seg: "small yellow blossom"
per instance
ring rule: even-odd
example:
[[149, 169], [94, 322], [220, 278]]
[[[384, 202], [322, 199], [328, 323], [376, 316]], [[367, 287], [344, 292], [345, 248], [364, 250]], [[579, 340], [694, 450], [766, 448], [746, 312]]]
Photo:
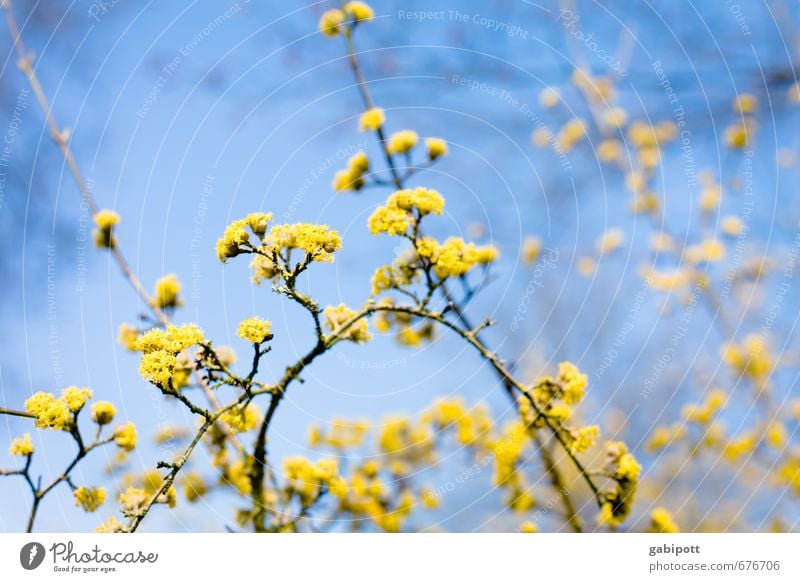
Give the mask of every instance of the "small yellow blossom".
[[655, 533], [679, 533], [680, 530], [674, 521], [671, 514], [664, 508], [659, 507], [652, 510], [650, 514], [651, 525], [649, 531]]
[[[331, 306], [326, 307], [323, 312], [325, 326], [332, 332], [339, 332], [337, 331], [357, 313], [343, 303], [335, 307]], [[348, 329], [342, 335], [343, 339], [349, 340], [358, 343], [365, 343], [372, 338], [368, 331], [368, 324], [366, 318], [361, 318], [350, 325]]]
[[71, 413], [75, 413], [81, 410], [88, 399], [92, 398], [92, 391], [87, 388], [80, 388], [73, 385], [62, 390], [61, 400], [66, 404]]
[[28, 413], [33, 414], [36, 418], [35, 425], [39, 428], [51, 428], [59, 430], [69, 430], [73, 425], [73, 418], [68, 405], [64, 400], [56, 398], [52, 393], [38, 392], [31, 396], [25, 403], [25, 408]]
[[139, 330], [128, 324], [124, 323], [120, 325], [118, 333], [118, 342], [126, 349], [130, 351], [136, 351], [135, 344], [136, 341], [139, 336]]
[[540, 255], [542, 247], [541, 239], [537, 236], [528, 236], [523, 241], [521, 255], [522, 261], [527, 265], [532, 265], [536, 263]]
[[97, 228], [94, 233], [94, 238], [96, 246], [100, 248], [113, 248], [116, 243], [113, 233], [113, 229], [120, 222], [120, 216], [115, 212], [105, 209], [101, 209], [93, 217]]
[[426, 138], [425, 143], [429, 160], [434, 160], [440, 157], [448, 154], [448, 146], [445, 140], [438, 138]]
[[114, 435], [114, 442], [120, 448], [129, 452], [135, 449], [137, 442], [137, 434], [135, 425], [131, 422], [129, 422], [116, 428]]
[[557, 105], [560, 100], [560, 96], [557, 90], [551, 87], [547, 87], [540, 92], [539, 97], [539, 104], [543, 107], [547, 108], [551, 108]]
[[339, 9], [331, 9], [322, 14], [319, 24], [320, 31], [327, 36], [334, 37], [338, 35], [343, 31], [341, 26], [345, 19], [344, 13]]
[[32, 455], [35, 449], [30, 437], [30, 434], [26, 433], [21, 437], [13, 439], [9, 451], [11, 455], [26, 456]]
[[156, 350], [143, 355], [140, 363], [139, 372], [142, 377], [156, 385], [166, 388], [172, 379], [177, 365], [177, 358], [175, 354], [162, 350]]
[[602, 235], [597, 241], [596, 245], [598, 252], [602, 255], [609, 254], [615, 251], [623, 244], [625, 237], [623, 231], [618, 228], [611, 228]]
[[758, 99], [754, 95], [747, 93], [743, 93], [734, 98], [732, 105], [734, 112], [741, 114], [752, 114], [758, 109]]
[[257, 405], [252, 402], [247, 405], [242, 407], [235, 407], [225, 412], [220, 416], [220, 420], [230, 427], [234, 433], [240, 433], [247, 432], [254, 429], [261, 423], [262, 415]]
[[723, 233], [730, 236], [738, 236], [744, 231], [744, 222], [737, 216], [730, 215], [723, 218], [721, 222], [721, 228]]
[[97, 424], [101, 426], [109, 424], [112, 422], [117, 412], [115, 407], [112, 403], [105, 401], [98, 401], [92, 405], [92, 420]]
[[520, 526], [520, 533], [538, 533], [538, 528], [534, 522], [528, 521], [524, 521]]
[[175, 308], [181, 306], [182, 302], [179, 296], [182, 286], [175, 274], [170, 274], [160, 279], [156, 282], [153, 300], [153, 305], [161, 309]]
[[372, 20], [374, 16], [374, 12], [371, 6], [362, 1], [350, 1], [345, 4], [344, 11], [353, 21], [367, 21]]
[[381, 128], [385, 122], [385, 114], [383, 109], [379, 107], [374, 107], [362, 113], [359, 119], [359, 128], [361, 132], [371, 131], [375, 131]]
[[75, 505], [79, 506], [86, 512], [90, 513], [96, 511], [105, 502], [106, 496], [106, 490], [102, 487], [91, 487], [89, 488], [81, 486], [74, 490], [74, 495]]
[[415, 147], [418, 141], [418, 137], [417, 133], [411, 130], [401, 130], [391, 135], [388, 140], [387, 149], [390, 154], [402, 154], [407, 153]]
[[272, 335], [271, 330], [271, 322], [257, 317], [250, 317], [241, 322], [237, 330], [237, 335], [241, 338], [253, 344], [260, 344], [267, 340]]

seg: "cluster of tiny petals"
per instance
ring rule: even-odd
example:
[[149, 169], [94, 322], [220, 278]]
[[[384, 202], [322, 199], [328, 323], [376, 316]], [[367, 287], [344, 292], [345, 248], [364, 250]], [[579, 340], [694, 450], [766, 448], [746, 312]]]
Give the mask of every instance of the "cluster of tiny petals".
[[106, 496], [106, 490], [102, 487], [91, 487], [89, 488], [81, 486], [74, 490], [74, 496], [75, 504], [88, 513], [95, 512], [105, 502]]
[[368, 172], [370, 165], [369, 159], [365, 152], [359, 151], [348, 159], [347, 168], [336, 172], [332, 183], [333, 189], [337, 192], [343, 192], [349, 190], [359, 191], [365, 184], [364, 175]]
[[242, 321], [238, 327], [237, 331], [237, 335], [241, 338], [253, 344], [262, 344], [271, 334], [271, 322], [257, 317], [251, 317]]
[[250, 403], [245, 406], [233, 408], [225, 412], [220, 416], [220, 420], [224, 423], [235, 433], [243, 433], [255, 429], [261, 422], [262, 416], [258, 406], [253, 403]]
[[154, 295], [152, 301], [153, 305], [160, 309], [170, 309], [179, 307], [183, 304], [180, 298], [180, 293], [182, 286], [176, 274], [168, 274], [157, 281], [155, 285]]
[[26, 411], [35, 416], [35, 425], [39, 428], [50, 428], [58, 430], [70, 430], [73, 425], [73, 417], [71, 413], [69, 405], [63, 399], [57, 398], [51, 393], [39, 392], [31, 396], [25, 403], [25, 407]]
[[409, 152], [417, 145], [419, 138], [417, 133], [412, 130], [402, 130], [392, 134], [389, 138], [386, 147], [387, 151], [391, 154], [405, 154]]
[[9, 451], [11, 455], [22, 456], [29, 456], [33, 453], [35, 449], [31, 439], [30, 434], [27, 433], [20, 437], [13, 439]]
[[217, 256], [220, 261], [225, 262], [230, 258], [234, 257], [242, 252], [242, 245], [247, 245], [250, 241], [250, 235], [248, 228], [257, 237], [262, 238], [266, 232], [269, 224], [273, 217], [272, 213], [257, 212], [249, 214], [242, 219], [234, 221], [227, 226], [221, 238], [217, 240], [216, 248]]
[[283, 249], [301, 249], [314, 261], [323, 262], [333, 262], [333, 253], [341, 249], [341, 238], [337, 230], [332, 230], [326, 225], [303, 223], [283, 224], [273, 226], [265, 241], [271, 250], [279, 251]]
[[114, 434], [114, 441], [117, 446], [124, 450], [129, 452], [135, 449], [137, 442], [137, 433], [135, 425], [129, 422], [116, 428]]
[[389, 196], [385, 205], [377, 208], [369, 218], [369, 229], [374, 235], [383, 233], [395, 236], [405, 234], [415, 221], [413, 214], [414, 210], [421, 216], [429, 214], [442, 214], [445, 202], [443, 197], [435, 190], [419, 187], [414, 189], [407, 189], [399, 190]]
[[[356, 311], [348, 307], [344, 303], [337, 306], [329, 306], [325, 308], [323, 313], [325, 326], [333, 332], [337, 331], [340, 327], [349, 321], [356, 315]], [[366, 318], [362, 318], [351, 324], [349, 328], [344, 332], [343, 338], [358, 343], [365, 343], [371, 339], [368, 329], [368, 324]]]
[[428, 157], [431, 161], [448, 154], [448, 146], [446, 141], [440, 138], [427, 138], [425, 141]]
[[371, 6], [362, 1], [354, 0], [345, 4], [344, 9], [345, 14], [354, 21], [367, 21], [372, 20], [374, 16], [374, 12]]
[[96, 246], [100, 248], [110, 248], [114, 247], [115, 243], [113, 232], [114, 227], [120, 222], [120, 216], [115, 212], [107, 209], [103, 209], [95, 213], [93, 217], [95, 224], [97, 228], [94, 233], [94, 238]]
[[112, 403], [105, 401], [98, 401], [92, 405], [91, 412], [92, 410], [92, 420], [97, 424], [101, 426], [109, 424], [112, 422], [116, 414], [116, 408]]
[[385, 121], [385, 114], [383, 109], [379, 107], [374, 107], [362, 113], [359, 119], [359, 128], [361, 132], [372, 131], [376, 131], [382, 127]]

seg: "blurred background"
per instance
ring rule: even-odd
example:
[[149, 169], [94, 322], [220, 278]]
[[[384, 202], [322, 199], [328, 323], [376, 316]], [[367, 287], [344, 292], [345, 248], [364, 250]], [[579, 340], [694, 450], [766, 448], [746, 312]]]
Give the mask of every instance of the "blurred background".
[[[475, 320], [490, 315], [499, 322], [485, 337], [529, 381], [568, 358], [589, 375], [590, 388], [579, 413], [586, 422], [600, 424], [607, 438], [625, 439], [645, 467], [642, 507], [628, 525], [633, 529], [654, 504], [668, 504], [688, 529], [798, 529], [798, 492], [762, 473], [751, 479], [739, 468], [723, 467], [718, 455], [679, 474], [666, 453], [646, 450], [654, 427], [680, 419], [682, 405], [700, 402], [713, 386], [742, 397], [724, 411], [733, 435], [763, 420], [764, 411], [719, 356], [725, 343], [765, 329], [777, 363], [771, 377], [774, 400], [784, 405], [799, 395], [797, 261], [800, 217], [797, 195], [798, 110], [796, 94], [799, 6], [789, 1], [715, 2], [492, 1], [473, 6], [451, 0], [374, 1], [376, 19], [357, 34], [359, 57], [376, 103], [386, 110], [389, 131], [407, 128], [448, 140], [451, 155], [412, 182], [442, 191], [448, 203], [444, 217], [430, 223], [431, 235], [459, 235], [497, 245], [503, 253], [494, 278], [468, 307]], [[322, 37], [316, 24], [329, 2], [291, 4], [202, 0], [182, 3], [15, 1], [13, 7], [40, 77], [98, 203], [123, 216], [116, 236], [146, 287], [165, 274], [176, 273], [184, 285], [179, 322], [198, 322], [216, 343], [246, 352], [234, 328], [254, 313], [271, 320], [276, 338], [263, 375], [273, 377], [315, 340], [304, 313], [265, 287], [251, 284], [245, 260], [221, 266], [213, 248], [227, 223], [251, 211], [272, 211], [279, 222], [322, 222], [339, 230], [345, 242], [335, 262], [308, 271], [308, 287], [322, 304], [360, 305], [369, 293], [371, 273], [395, 253], [396, 240], [369, 235], [365, 220], [387, 192], [333, 193], [330, 180], [357, 148], [379, 160], [373, 137], [356, 131], [361, 105], [341, 40]], [[0, 27], [3, 62], [0, 72], [0, 127], [5, 145], [0, 192], [0, 309], [4, 329], [0, 343], [0, 406], [19, 409], [31, 393], [76, 384], [118, 404], [119, 416], [137, 422], [142, 443], [130, 460], [135, 468], [153, 467], [166, 451], [152, 437], [164, 425], [194, 426], [185, 410], [165, 401], [137, 374], [138, 359], [116, 343], [119, 324], [135, 322], [143, 306], [106, 254], [92, 247], [90, 219], [16, 61], [7, 27]], [[459, 341], [442, 333], [432, 344], [412, 351], [383, 336], [365, 346], [342, 345], [315, 364], [289, 393], [273, 425], [272, 455], [309, 454], [307, 427], [341, 417], [378, 420], [389, 413], [419, 414], [438, 396], [461, 395], [470, 403], [484, 402], [497, 418], [514, 417], [495, 376]], [[601, 161], [603, 134], [591, 121], [611, 107], [621, 107], [630, 121], [674, 123], [681, 131], [661, 155], [650, 186], [662, 202], [659, 219], [632, 211], [625, 173]], [[711, 280], [733, 282], [714, 304], [656, 290], [642, 279], [643, 269], [664, 259], [651, 251], [652, 235], [664, 232], [687, 246], [719, 231], [723, 217], [747, 217], [747, 232], [730, 242], [726, 260], [702, 265]], [[487, 473], [448, 493], [430, 522], [416, 526], [459, 531], [509, 530], [518, 520], [501, 509]], [[143, 525], [147, 531], [221, 531], [233, 521], [229, 497], [211, 495], [196, 505], [158, 512]], [[90, 530], [108, 515], [80, 513], [66, 488], [44, 502], [37, 530]], [[29, 493], [21, 479], [0, 478], [0, 532], [24, 529]], [[70, 450], [64, 438], [33, 430], [38, 450], [36, 473], [57, 475]], [[731, 103], [741, 93], [756, 97], [752, 134], [745, 147], [731, 147], [725, 131], [743, 120]], [[537, 128], [558, 132], [574, 118], [584, 119], [588, 135], [562, 150], [534, 143]], [[451, 479], [472, 461], [456, 449], [423, 476], [434, 487]], [[574, 79], [576, 68], [608, 80], [614, 91], [594, 105]], [[0, 467], [12, 464], [5, 442], [31, 428], [28, 420], [0, 416]], [[77, 481], [96, 482], [111, 453], [101, 451], [76, 472]], [[519, 250], [535, 236], [543, 247], [538, 262], [527, 264]], [[722, 192], [721, 201], [705, 213], [703, 195], [711, 183]], [[625, 234], [609, 253], [597, 241], [613, 228]], [[788, 447], [797, 445], [797, 422], [787, 424]], [[548, 90], [559, 94], [557, 106], [548, 106]]]

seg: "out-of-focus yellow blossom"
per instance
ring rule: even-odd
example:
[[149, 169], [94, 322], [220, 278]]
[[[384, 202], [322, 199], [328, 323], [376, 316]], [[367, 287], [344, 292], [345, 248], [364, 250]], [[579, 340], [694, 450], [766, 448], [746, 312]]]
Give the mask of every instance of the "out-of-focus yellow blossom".
[[637, 193], [643, 190], [646, 186], [646, 176], [641, 172], [636, 171], [632, 171], [627, 173], [625, 177], [625, 183], [627, 188], [633, 192]]
[[691, 271], [681, 267], [656, 270], [650, 265], [644, 265], [640, 271], [640, 274], [650, 287], [658, 291], [667, 292], [677, 292], [685, 289], [693, 280]]
[[359, 128], [361, 132], [371, 131], [375, 131], [381, 128], [385, 122], [385, 114], [383, 109], [379, 107], [374, 107], [363, 112], [359, 118]]
[[755, 123], [749, 118], [741, 122], [735, 123], [727, 128], [724, 133], [724, 139], [726, 144], [731, 148], [740, 149], [748, 146], [751, 141], [751, 137], [755, 130]]
[[520, 533], [538, 533], [538, 528], [536, 524], [530, 521], [524, 521], [520, 526]]
[[86, 512], [90, 513], [96, 511], [105, 502], [106, 496], [106, 490], [102, 487], [91, 487], [89, 488], [81, 486], [74, 490], [74, 495], [75, 505], [79, 506]]
[[568, 152], [580, 141], [586, 136], [586, 125], [584, 120], [580, 118], [573, 118], [564, 125], [558, 133], [556, 137], [559, 148], [564, 152]]
[[323, 13], [319, 23], [320, 31], [327, 36], [332, 37], [339, 35], [342, 31], [342, 25], [345, 19], [345, 14], [340, 9], [331, 9]]
[[113, 248], [116, 243], [113, 233], [114, 228], [120, 221], [120, 217], [116, 212], [106, 209], [101, 209], [94, 216], [94, 221], [97, 228], [94, 233], [94, 239], [95, 243], [98, 248]]
[[795, 82], [789, 89], [787, 93], [789, 100], [795, 104], [800, 103], [800, 82]]
[[751, 453], [755, 448], [757, 444], [757, 438], [752, 433], [746, 433], [728, 442], [723, 449], [723, 454], [725, 458], [732, 462], [738, 461], [742, 457]]
[[93, 530], [97, 533], [118, 533], [124, 529], [124, 525], [112, 516], [105, 522]]
[[429, 160], [434, 160], [440, 157], [448, 154], [448, 146], [446, 141], [440, 138], [426, 138], [425, 143]]
[[105, 401], [98, 401], [92, 405], [91, 412], [92, 410], [92, 420], [100, 426], [110, 424], [113, 420], [117, 412], [115, 407], [112, 403]]
[[732, 103], [732, 107], [735, 112], [742, 114], [752, 114], [758, 109], [758, 99], [754, 95], [747, 93], [743, 93], [734, 98]]
[[239, 325], [237, 331], [237, 335], [241, 338], [253, 344], [260, 344], [267, 340], [272, 335], [271, 328], [271, 322], [258, 317], [251, 317], [242, 321]]
[[[337, 306], [328, 306], [323, 310], [324, 324], [332, 333], [338, 333], [339, 329], [347, 322], [356, 315], [356, 311], [348, 307], [343, 303]], [[368, 323], [366, 318], [361, 318], [350, 325], [347, 330], [343, 333], [342, 338], [356, 343], [365, 343], [372, 338], [368, 331]]]
[[135, 343], [140, 333], [138, 329], [128, 324], [124, 323], [120, 325], [118, 333], [118, 342], [127, 350], [136, 352]]
[[204, 496], [205, 496], [208, 491], [208, 487], [201, 475], [195, 472], [190, 472], [185, 475], [183, 480], [184, 494], [187, 500], [192, 504]]
[[390, 154], [402, 154], [410, 152], [417, 144], [418, 140], [418, 134], [412, 130], [402, 130], [397, 132], [396, 132], [390, 136], [386, 145], [387, 149]]
[[26, 433], [21, 437], [15, 438], [12, 442], [9, 451], [11, 455], [22, 456], [27, 456], [32, 455], [35, 449], [31, 439], [30, 434]]
[[724, 234], [731, 236], [738, 236], [744, 231], [744, 222], [737, 216], [725, 216], [721, 222], [721, 228]]
[[604, 493], [606, 500], [602, 505], [598, 521], [613, 526], [623, 523], [630, 513], [641, 470], [640, 466], [623, 442], [608, 442], [606, 446], [607, 459], [605, 464], [606, 470], [616, 482], [615, 490]]
[[571, 78], [573, 83], [584, 92], [589, 99], [600, 102], [609, 102], [613, 94], [613, 85], [609, 79], [604, 77], [594, 77], [589, 73], [580, 69], [576, 69], [573, 73]]
[[371, 6], [362, 1], [350, 1], [345, 4], [344, 9], [345, 13], [354, 21], [367, 21], [372, 20], [374, 16], [374, 12]]
[[680, 531], [671, 514], [666, 509], [659, 507], [652, 509], [650, 516], [651, 521], [649, 531], [653, 533], [679, 533]]
[[702, 405], [685, 405], [681, 413], [687, 420], [702, 424], [709, 424], [714, 416], [726, 402], [727, 398], [724, 392], [719, 389], [713, 389], [709, 394]]
[[646, 147], [639, 150], [638, 157], [639, 165], [646, 170], [651, 170], [660, 164], [660, 152], [658, 147]]
[[653, 452], [657, 452], [674, 442], [683, 438], [687, 432], [682, 424], [676, 424], [669, 427], [663, 426], [655, 427], [647, 444], [648, 451]]
[[676, 246], [671, 236], [664, 232], [652, 234], [650, 241], [650, 247], [653, 251], [661, 253], [671, 252], [675, 250]]
[[551, 108], [557, 105], [560, 100], [560, 96], [557, 90], [551, 87], [547, 87], [539, 93], [539, 103], [542, 107]]
[[725, 245], [717, 239], [713, 238], [708, 238], [695, 245], [690, 246], [685, 250], [684, 257], [688, 262], [694, 264], [710, 262], [718, 262], [725, 258], [726, 250]]
[[594, 274], [596, 270], [596, 263], [594, 259], [590, 257], [583, 257], [578, 260], [577, 265], [577, 271], [581, 276], [588, 277]]
[[532, 265], [536, 263], [540, 255], [542, 247], [541, 239], [537, 236], [528, 236], [523, 240], [521, 254], [522, 261], [527, 265]]
[[436, 495], [435, 491], [429, 488], [424, 488], [421, 495], [421, 500], [424, 506], [428, 509], [438, 509], [441, 505], [441, 498]]
[[169, 274], [156, 281], [152, 304], [160, 309], [174, 308], [182, 306], [182, 302], [179, 296], [182, 286], [175, 274]]
[[132, 487], [128, 487], [125, 491], [120, 494], [119, 501], [122, 512], [127, 515], [134, 515], [140, 512], [148, 502], [148, 495], [144, 489]]
[[624, 149], [621, 141], [617, 139], [605, 139], [597, 147], [597, 155], [601, 162], [618, 162], [622, 160]]
[[25, 401], [25, 408], [27, 412], [35, 416], [35, 426], [39, 428], [52, 428], [58, 430], [70, 430], [73, 425], [73, 418], [69, 407], [65, 401], [61, 399], [57, 399], [52, 393], [38, 392]]
[[628, 122], [628, 114], [622, 107], [613, 107], [606, 111], [603, 116], [603, 121], [607, 126], [615, 128], [621, 128]]
[[770, 424], [765, 433], [765, 441], [771, 446], [776, 449], [781, 450], [784, 448], [788, 441], [788, 432], [785, 425], [778, 421], [777, 421]]
[[537, 147], [542, 148], [547, 146], [551, 141], [553, 137], [552, 132], [546, 128], [540, 127], [533, 132], [531, 137], [532, 141]]
[[627, 133], [628, 140], [634, 144], [637, 148], [658, 146], [658, 137], [656, 133], [656, 129], [651, 125], [638, 121], [632, 123], [629, 127]]
[[791, 487], [797, 495], [800, 495], [800, 457], [794, 456], [787, 459], [785, 463], [778, 468], [777, 479], [781, 482]]
[[701, 210], [706, 214], [712, 213], [720, 204], [722, 197], [722, 189], [720, 185], [714, 183], [703, 188], [700, 194], [699, 205]]
[[599, 435], [599, 427], [593, 424], [592, 426], [582, 427], [574, 431], [570, 435], [572, 440], [569, 445], [569, 449], [572, 454], [576, 454], [584, 452], [594, 445]]
[[616, 250], [623, 244], [625, 237], [624, 232], [619, 228], [611, 228], [604, 233], [596, 242], [596, 247], [599, 254], [604, 255], [612, 253]]
[[562, 398], [567, 404], [575, 404], [581, 401], [585, 394], [585, 389], [588, 384], [588, 376], [580, 372], [578, 368], [573, 364], [569, 362], [561, 362], [558, 366], [558, 372], [557, 381], [561, 384]]
[[750, 378], [760, 384], [766, 381], [774, 366], [774, 358], [764, 337], [758, 334], [750, 334], [740, 343], [730, 343], [722, 349], [722, 357], [736, 372]]
[[262, 415], [257, 405], [251, 402], [245, 406], [238, 406], [226, 411], [220, 416], [220, 420], [224, 423], [235, 433], [243, 433], [254, 429], [261, 423]]
[[135, 449], [137, 442], [137, 434], [135, 424], [129, 421], [128, 423], [118, 426], [114, 433], [114, 441], [117, 446], [124, 450], [129, 452]]

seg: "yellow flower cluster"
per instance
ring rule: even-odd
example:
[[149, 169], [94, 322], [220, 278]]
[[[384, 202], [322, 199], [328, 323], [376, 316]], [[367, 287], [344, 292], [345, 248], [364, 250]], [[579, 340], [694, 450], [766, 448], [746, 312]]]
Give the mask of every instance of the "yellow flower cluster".
[[715, 389], [710, 391], [702, 405], [687, 405], [683, 407], [682, 412], [683, 417], [689, 421], [695, 422], [699, 424], [708, 424], [725, 403], [727, 398], [723, 390]]
[[766, 383], [775, 364], [774, 358], [769, 349], [768, 343], [762, 335], [756, 334], [750, 334], [740, 343], [731, 343], [722, 349], [722, 356], [724, 360], [736, 373], [749, 378], [760, 387], [766, 387]]
[[265, 236], [268, 224], [273, 218], [272, 213], [263, 213], [260, 212], [248, 214], [245, 218], [234, 221], [227, 226], [221, 238], [217, 241], [216, 248], [217, 255], [220, 261], [225, 262], [229, 258], [235, 257], [243, 251], [242, 247], [250, 247], [250, 236], [248, 229], [256, 236], [261, 239]]
[[392, 134], [389, 138], [386, 147], [387, 151], [391, 154], [407, 154], [417, 145], [419, 138], [417, 133], [412, 130], [402, 130]]
[[31, 440], [30, 434], [26, 433], [21, 437], [13, 439], [9, 451], [11, 455], [22, 456], [28, 456], [34, 453], [34, 446]]
[[518, 513], [526, 512], [535, 506], [535, 501], [530, 491], [530, 487], [526, 481], [524, 474], [520, 469], [520, 465], [524, 463], [523, 455], [527, 451], [530, 440], [525, 425], [520, 422], [513, 422], [506, 425], [503, 434], [489, 444], [488, 449], [494, 458], [495, 464], [494, 483], [507, 492], [506, 503], [512, 510]]
[[676, 524], [671, 514], [666, 509], [659, 507], [652, 509], [650, 516], [651, 523], [649, 531], [653, 533], [679, 533], [680, 529]]
[[81, 486], [74, 490], [74, 495], [75, 505], [79, 506], [86, 512], [90, 513], [96, 511], [105, 502], [106, 496], [106, 490], [102, 487], [91, 487], [89, 488]]
[[339, 171], [335, 175], [332, 184], [333, 189], [337, 192], [343, 192], [349, 190], [358, 191], [365, 185], [364, 174], [368, 172], [370, 165], [369, 160], [365, 152], [361, 151], [350, 157], [348, 161], [347, 168]]
[[182, 306], [182, 302], [179, 295], [182, 287], [180, 282], [175, 274], [169, 274], [156, 281], [152, 304], [160, 309], [171, 309]]
[[131, 422], [125, 424], [118, 427], [117, 428], [114, 433], [114, 441], [117, 446], [124, 450], [129, 452], [135, 449], [137, 442], [137, 433], [135, 425]]
[[94, 221], [97, 228], [94, 232], [94, 239], [95, 243], [98, 248], [113, 248], [116, 243], [113, 234], [113, 229], [120, 222], [120, 217], [116, 212], [106, 209], [101, 209], [94, 216]]
[[116, 408], [112, 403], [105, 401], [98, 401], [92, 405], [91, 412], [92, 410], [92, 420], [100, 426], [110, 424], [113, 420], [116, 414]]
[[446, 141], [440, 138], [426, 138], [425, 143], [427, 150], [428, 159], [432, 161], [448, 154], [448, 146]]
[[344, 10], [345, 14], [355, 22], [372, 20], [374, 16], [374, 11], [368, 4], [362, 1], [355, 0], [345, 3]]
[[[341, 327], [356, 315], [356, 311], [348, 307], [343, 303], [337, 306], [328, 306], [323, 310], [324, 322], [325, 327], [332, 332], [338, 332]], [[366, 318], [361, 318], [350, 325], [341, 338], [357, 343], [365, 343], [371, 339], [368, 329], [368, 323]]]
[[245, 406], [239, 407], [235, 407], [225, 412], [220, 416], [220, 420], [224, 423], [235, 433], [243, 433], [254, 429], [260, 424], [263, 417], [257, 405], [251, 402]]
[[726, 250], [725, 245], [717, 239], [712, 238], [708, 238], [695, 245], [690, 246], [685, 250], [684, 257], [689, 263], [694, 264], [710, 262], [718, 262], [725, 258]]
[[202, 476], [195, 472], [189, 472], [184, 476], [183, 480], [184, 494], [188, 502], [193, 503], [205, 496], [208, 491], [208, 486], [202, 477]]
[[[419, 347], [424, 342], [431, 342], [435, 336], [435, 325], [429, 319], [415, 325], [415, 317], [408, 313], [400, 312], [379, 311], [375, 317], [375, 329], [383, 334], [396, 329], [395, 339], [401, 345], [409, 347]], [[394, 301], [391, 297], [386, 297], [380, 300], [379, 305], [386, 306], [393, 305]]]
[[649, 452], [657, 452], [677, 441], [683, 438], [686, 434], [686, 429], [682, 423], [677, 423], [672, 426], [659, 426], [654, 429], [647, 444], [647, 448]]
[[139, 370], [140, 374], [147, 380], [164, 389], [178, 389], [182, 383], [175, 380], [176, 369], [180, 368], [178, 354], [189, 347], [202, 343], [204, 339], [203, 331], [194, 324], [185, 324], [180, 326], [169, 325], [165, 330], [156, 328], [138, 337], [134, 343], [134, 349], [143, 353]]
[[91, 398], [91, 390], [72, 386], [64, 389], [60, 398], [56, 398], [52, 393], [38, 392], [31, 396], [25, 403], [25, 410], [36, 417], [35, 425], [39, 428], [51, 428], [59, 430], [70, 430], [74, 425], [74, 414], [81, 410], [87, 399]]
[[273, 226], [269, 234], [265, 239], [266, 250], [267, 255], [298, 249], [304, 251], [310, 260], [320, 262], [333, 262], [333, 253], [341, 249], [341, 238], [338, 231], [332, 230], [326, 225], [320, 225], [304, 223], [282, 224]]
[[604, 493], [605, 500], [602, 506], [598, 521], [611, 526], [617, 526], [624, 522], [630, 513], [641, 470], [640, 466], [623, 442], [610, 442], [606, 444], [607, 458], [605, 464], [605, 470], [616, 484], [613, 490]]
[[257, 317], [251, 317], [242, 321], [239, 325], [237, 331], [237, 335], [241, 338], [253, 344], [260, 344], [272, 337], [271, 326], [271, 322]]
[[477, 266], [490, 264], [498, 259], [500, 254], [498, 249], [493, 245], [477, 246], [473, 243], [469, 243], [458, 237], [450, 237], [441, 244], [431, 237], [425, 237], [417, 241], [417, 252], [419, 256], [426, 260], [433, 266], [433, 270], [437, 277], [444, 279], [451, 277], [458, 277], [464, 275]]
[[385, 114], [383, 109], [379, 107], [374, 107], [362, 113], [359, 119], [359, 128], [361, 132], [371, 131], [375, 131], [381, 128], [385, 122]]
[[362, 445], [367, 434], [369, 426], [366, 421], [350, 421], [339, 419], [333, 421], [329, 431], [324, 431], [317, 425], [313, 425], [309, 431], [309, 444], [313, 447], [328, 446], [337, 449], [355, 448]]
[[341, 9], [331, 9], [322, 14], [319, 24], [320, 31], [327, 36], [332, 37], [339, 35], [342, 31], [342, 25], [345, 19], [345, 16]]
[[446, 398], [435, 402], [431, 410], [422, 418], [432, 421], [439, 431], [452, 428], [455, 432], [456, 441], [461, 445], [468, 446], [479, 444], [486, 444], [492, 427], [492, 422], [487, 407], [480, 405], [468, 409], [461, 398]]
[[136, 352], [135, 343], [140, 334], [138, 329], [126, 323], [122, 323], [119, 328], [117, 341], [127, 350]]
[[307, 508], [314, 502], [326, 487], [333, 496], [338, 497], [346, 494], [346, 483], [338, 472], [338, 464], [335, 459], [323, 459], [314, 464], [305, 457], [287, 457], [283, 463], [283, 469], [287, 490], [291, 493], [296, 494], [302, 506]]
[[415, 189], [399, 190], [389, 196], [385, 206], [380, 206], [374, 211], [369, 220], [369, 229], [373, 234], [406, 235], [410, 226], [416, 223], [415, 213], [420, 217], [430, 214], [440, 215], [444, 208], [444, 198], [435, 190], [419, 187]]

